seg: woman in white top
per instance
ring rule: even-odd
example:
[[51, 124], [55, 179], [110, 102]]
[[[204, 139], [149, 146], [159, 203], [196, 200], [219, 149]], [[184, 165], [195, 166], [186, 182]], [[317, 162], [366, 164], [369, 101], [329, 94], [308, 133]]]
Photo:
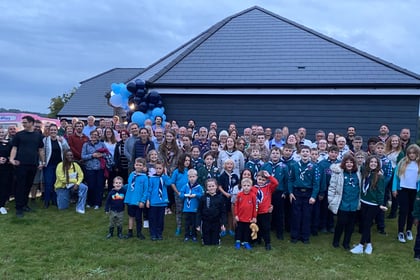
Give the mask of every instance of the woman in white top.
[[[413, 240], [412, 229], [413, 222], [412, 211], [417, 192], [420, 190], [420, 146], [413, 144], [407, 148], [407, 154], [398, 164], [395, 170], [392, 189], [392, 193], [394, 197], [398, 198], [399, 206], [398, 229], [398, 239], [401, 243], [405, 243], [408, 240]], [[406, 233], [404, 236], [404, 226], [406, 229]]]
[[[109, 127], [108, 127], [104, 129], [102, 138], [105, 145], [111, 155], [112, 158], [114, 158], [115, 151], [117, 143], [117, 140], [114, 133], [113, 129]], [[108, 174], [107, 181], [108, 191], [109, 191], [113, 188], [112, 184], [113, 180], [116, 175], [116, 173], [114, 167], [112, 169], [108, 169]]]

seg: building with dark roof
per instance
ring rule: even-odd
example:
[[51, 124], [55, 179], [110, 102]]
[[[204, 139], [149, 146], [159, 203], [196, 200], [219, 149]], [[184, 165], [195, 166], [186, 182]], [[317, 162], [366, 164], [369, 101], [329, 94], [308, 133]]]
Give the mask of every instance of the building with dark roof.
[[413, 136], [417, 133], [417, 123], [419, 111], [420, 79], [419, 75], [361, 51], [259, 7], [252, 7], [229, 17], [216, 24], [145, 69], [130, 80], [140, 78], [147, 81], [150, 89], [156, 90], [162, 95], [167, 120], [176, 120], [183, 125], [190, 119], [194, 119], [198, 125], [208, 126], [211, 121], [216, 121], [222, 129], [231, 122], [235, 122], [239, 128], [248, 127], [255, 122], [274, 129], [288, 126], [291, 132], [302, 126], [308, 129], [308, 138], [312, 138], [317, 129], [345, 133], [348, 126], [355, 126], [359, 135], [368, 136], [377, 135], [380, 124], [387, 123], [394, 134], [404, 127], [410, 128]]

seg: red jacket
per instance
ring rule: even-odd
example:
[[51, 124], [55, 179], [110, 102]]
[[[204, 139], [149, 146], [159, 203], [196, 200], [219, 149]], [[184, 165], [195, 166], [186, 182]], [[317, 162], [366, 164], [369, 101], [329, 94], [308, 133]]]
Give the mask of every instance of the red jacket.
[[269, 212], [269, 209], [271, 205], [271, 202], [272, 194], [276, 189], [278, 185], [278, 182], [276, 178], [272, 176], [268, 177], [269, 182], [262, 186], [255, 185], [253, 188], [253, 192], [255, 192], [257, 198], [258, 208], [258, 214], [264, 214]]
[[249, 223], [252, 219], [257, 217], [257, 205], [255, 192], [251, 191], [247, 194], [243, 192], [239, 192], [236, 199], [235, 204], [235, 215], [238, 216], [240, 222], [245, 222]]

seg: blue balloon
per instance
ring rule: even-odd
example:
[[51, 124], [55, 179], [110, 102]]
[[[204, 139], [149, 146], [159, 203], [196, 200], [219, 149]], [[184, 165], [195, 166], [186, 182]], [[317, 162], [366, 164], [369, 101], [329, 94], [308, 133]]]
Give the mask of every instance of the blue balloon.
[[112, 105], [116, 107], [121, 107], [123, 104], [123, 100], [121, 95], [114, 95], [110, 97], [110, 101], [111, 105]]
[[121, 90], [120, 94], [125, 98], [128, 98], [131, 94], [130, 90], [129, 92], [125, 85], [121, 88]]
[[156, 109], [155, 107], [152, 111], [152, 115], [155, 117], [164, 115], [163, 114], [163, 110], [161, 108], [157, 107]]
[[137, 123], [140, 127], [144, 126], [144, 122], [146, 119], [146, 117], [144, 113], [137, 111], [133, 113], [131, 117], [131, 121]]
[[161, 116], [163, 121], [166, 121], [166, 115], [164, 114]]
[[111, 87], [112, 91], [117, 95], [119, 95], [121, 91], [121, 88], [119, 84], [113, 83], [112, 82]]

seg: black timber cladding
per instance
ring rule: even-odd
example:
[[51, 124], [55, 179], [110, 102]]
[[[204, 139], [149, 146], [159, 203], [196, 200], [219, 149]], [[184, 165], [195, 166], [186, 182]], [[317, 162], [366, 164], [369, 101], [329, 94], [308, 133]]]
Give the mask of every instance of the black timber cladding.
[[296, 131], [300, 127], [305, 127], [307, 131], [307, 137], [313, 140], [316, 130], [321, 129], [327, 132], [332, 131], [336, 133], [345, 134], [348, 126], [356, 126], [357, 134], [363, 136], [365, 141], [372, 136], [377, 136], [381, 124], [387, 124], [390, 129], [390, 133], [399, 135], [401, 128], [410, 127], [412, 138], [416, 140], [419, 105], [419, 98], [415, 96], [343, 96], [319, 95], [295, 96], [291, 95], [275, 96], [269, 95], [261, 96], [237, 95], [233, 96], [225, 95], [173, 95], [165, 94], [163, 98], [166, 111], [167, 120], [177, 120], [179, 124], [184, 125], [190, 119], [194, 119], [197, 126], [208, 126], [211, 121], [217, 121], [219, 129], [226, 129], [230, 122], [235, 122], [241, 135], [244, 128], [256, 123], [273, 129], [288, 126], [291, 133]]

